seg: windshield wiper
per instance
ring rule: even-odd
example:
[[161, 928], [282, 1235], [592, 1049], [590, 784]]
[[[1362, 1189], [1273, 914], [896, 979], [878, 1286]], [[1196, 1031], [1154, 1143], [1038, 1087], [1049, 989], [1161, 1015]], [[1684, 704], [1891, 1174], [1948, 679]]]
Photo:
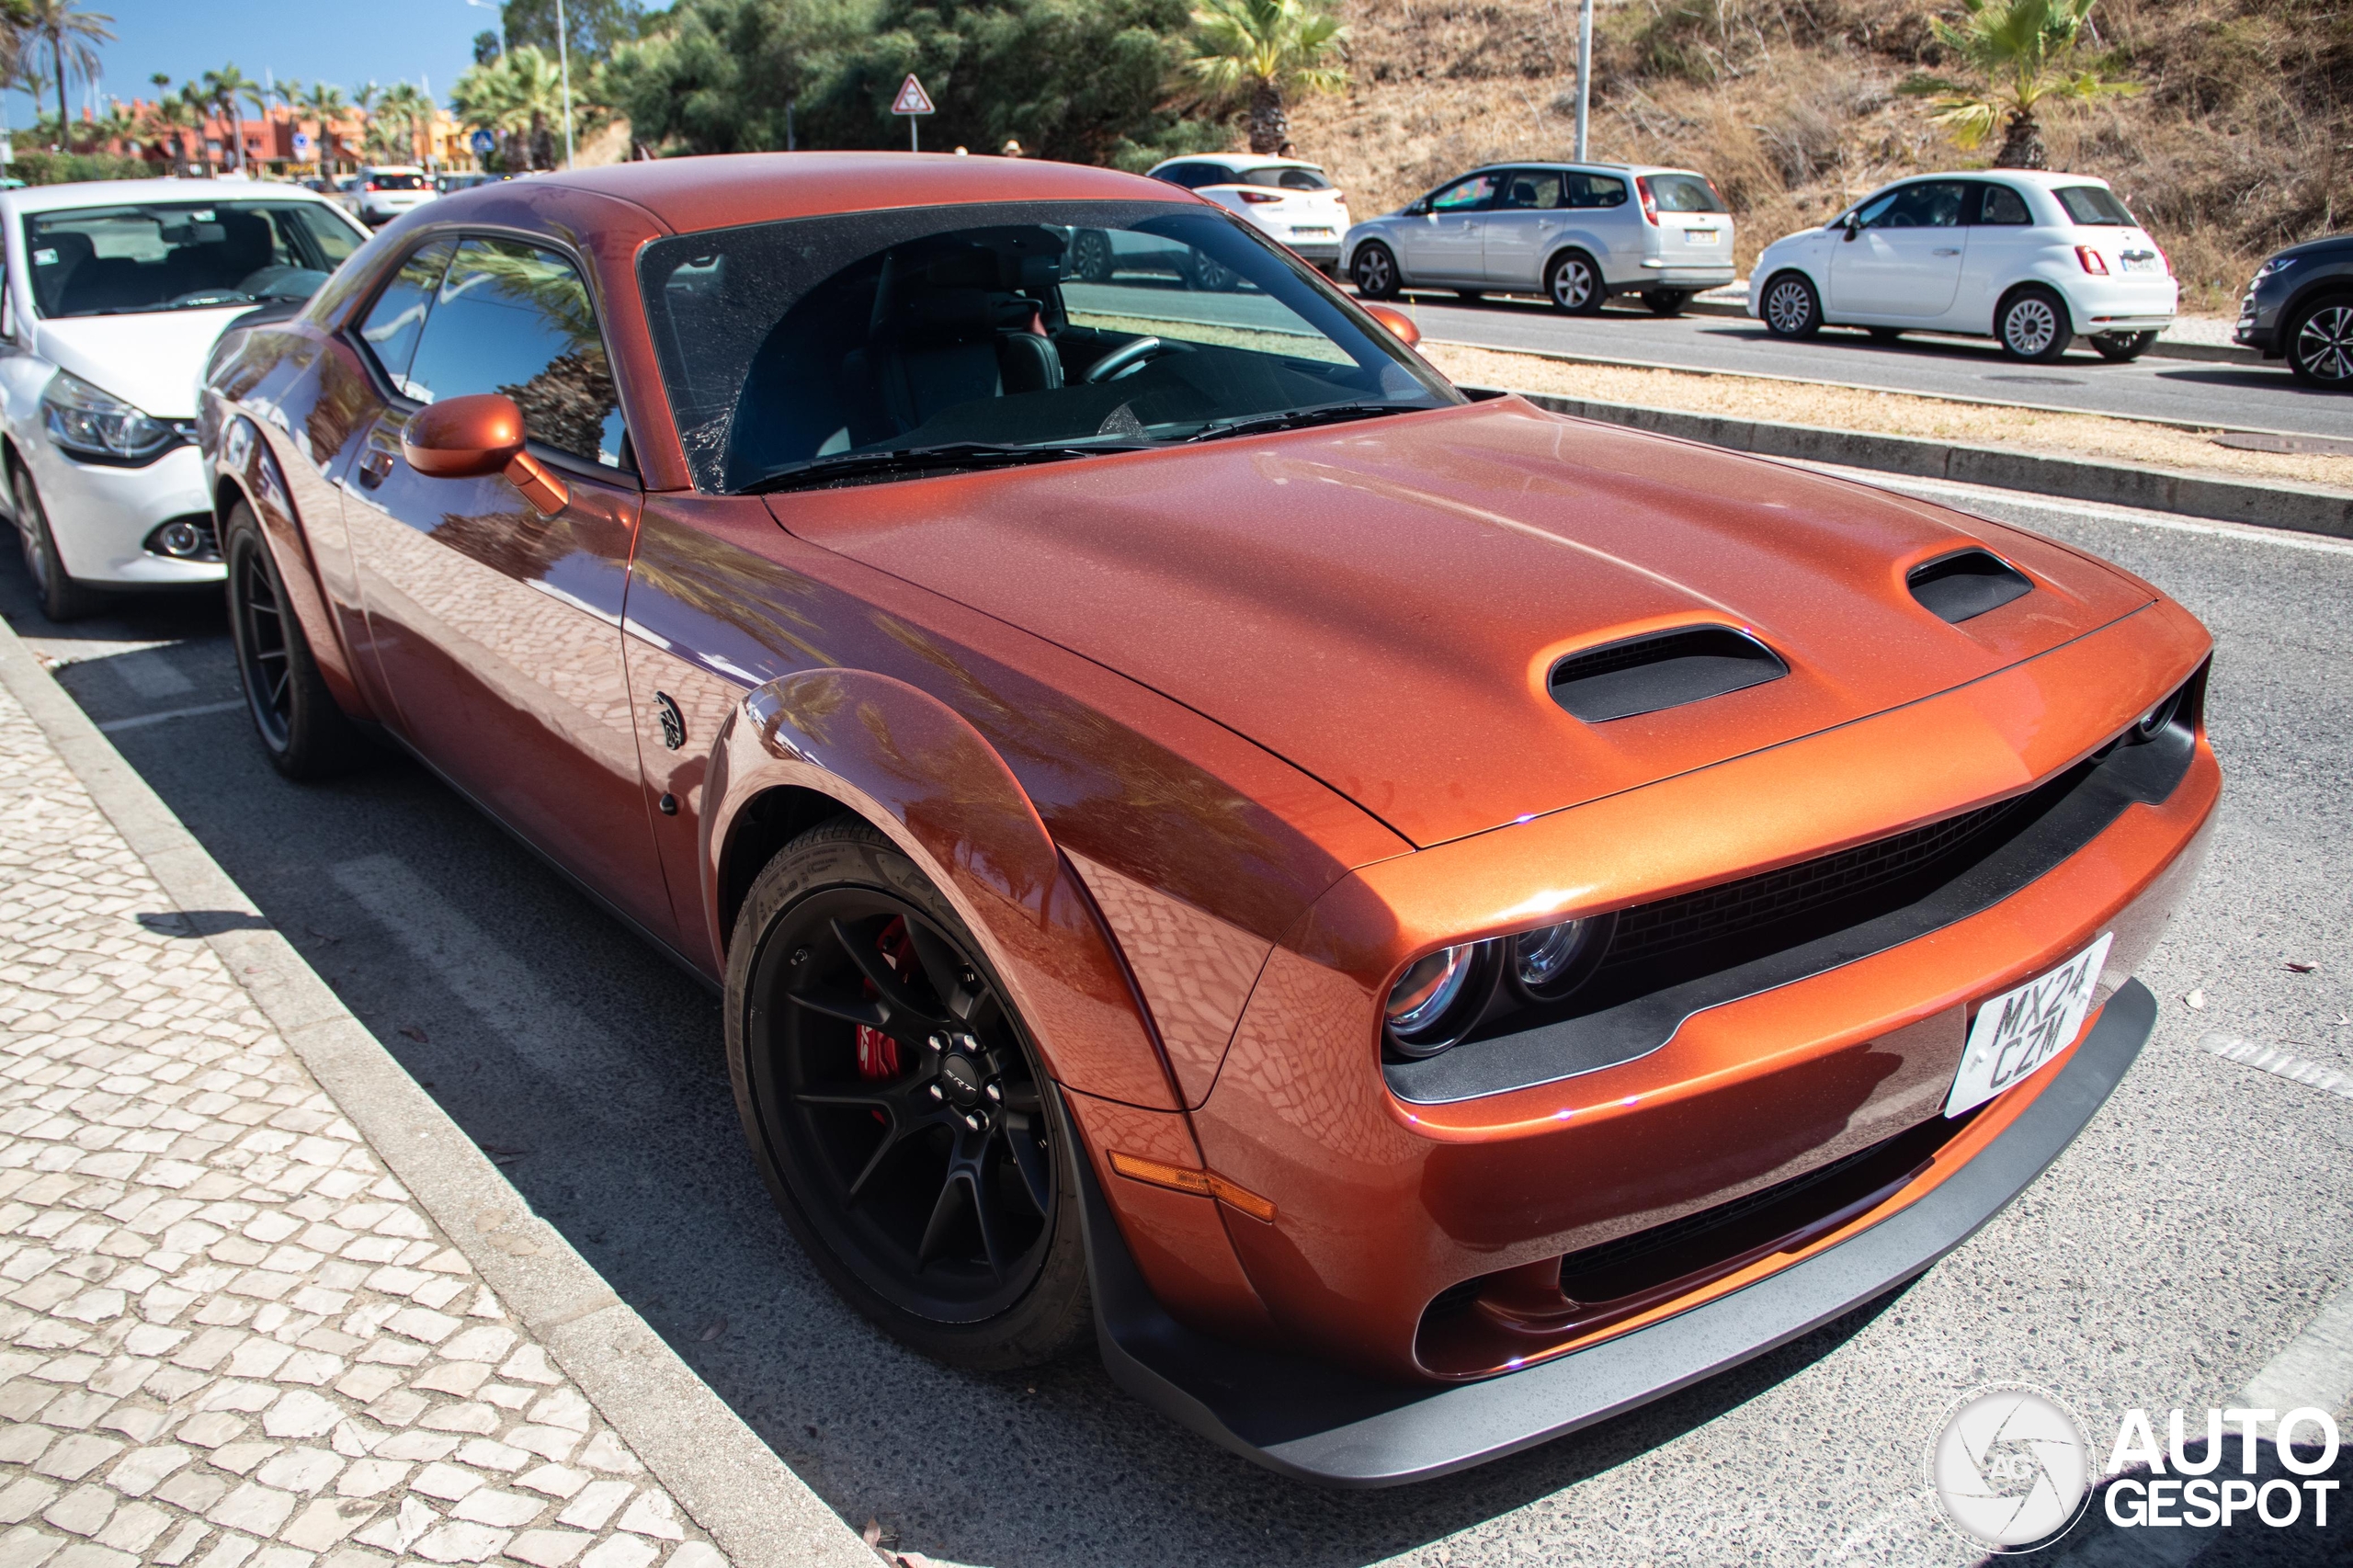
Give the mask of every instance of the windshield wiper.
[[1029, 465], [1119, 452], [1149, 449], [1147, 445], [1136, 443], [1099, 444], [1067, 443], [1029, 446], [963, 442], [821, 457], [744, 486], [743, 494], [759, 494], [814, 487], [899, 474]]
[[1404, 413], [1425, 411], [1438, 405], [1409, 403], [1347, 403], [1211, 422], [1185, 440], [1187, 444], [1236, 436], [1250, 435]]
[[131, 306], [109, 307], [93, 311], [72, 312], [78, 315], [113, 315], [137, 313], [152, 313], [179, 310], [215, 309], [257, 302], [256, 297], [240, 290], [224, 290], [183, 296], [173, 300]]

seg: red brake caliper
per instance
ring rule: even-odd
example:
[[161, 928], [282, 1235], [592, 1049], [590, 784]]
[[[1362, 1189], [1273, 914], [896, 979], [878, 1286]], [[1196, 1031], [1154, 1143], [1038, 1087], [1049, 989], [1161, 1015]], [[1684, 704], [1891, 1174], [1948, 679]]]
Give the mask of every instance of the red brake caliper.
[[[899, 1040], [868, 1025], [856, 1026], [857, 1065], [861, 1079], [879, 1082], [896, 1079], [904, 1072]], [[903, 917], [893, 917], [883, 928], [876, 939], [876, 948], [896, 973], [906, 974], [913, 961], [912, 941]], [[879, 994], [871, 981], [863, 982], [864, 993], [870, 998]]]

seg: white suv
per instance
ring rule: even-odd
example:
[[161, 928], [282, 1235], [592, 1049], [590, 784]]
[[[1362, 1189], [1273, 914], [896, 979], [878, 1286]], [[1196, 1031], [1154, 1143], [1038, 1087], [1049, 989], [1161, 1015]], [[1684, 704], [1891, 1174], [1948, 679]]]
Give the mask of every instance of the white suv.
[[437, 196], [432, 178], [422, 169], [413, 165], [380, 165], [361, 168], [347, 187], [342, 199], [357, 216], [371, 226], [380, 226]]
[[2164, 254], [2105, 182], [2083, 176], [2003, 169], [1910, 178], [1877, 191], [1824, 225], [1784, 237], [1765, 249], [1752, 270], [1749, 311], [1779, 336], [1805, 338], [1825, 324], [1859, 324], [1884, 341], [1914, 329], [1994, 336], [2011, 358], [2032, 362], [2055, 361], [2081, 334], [2103, 358], [2121, 361], [2140, 356], [2175, 317], [2178, 289]]
[[1230, 210], [1306, 260], [1330, 270], [1339, 259], [1341, 237], [1348, 231], [1350, 217], [1344, 197], [1319, 165], [1296, 160], [1242, 154], [1202, 154], [1165, 161], [1148, 171], [1150, 176], [1183, 187]]
[[330, 199], [290, 184], [158, 179], [59, 185], [0, 191], [0, 465], [6, 465], [4, 506], [15, 526], [45, 615], [61, 621], [95, 607], [94, 591], [219, 582], [224, 572], [213, 536], [211, 499], [196, 438], [197, 385], [210, 349], [227, 324], [257, 306], [292, 312], [368, 236]]

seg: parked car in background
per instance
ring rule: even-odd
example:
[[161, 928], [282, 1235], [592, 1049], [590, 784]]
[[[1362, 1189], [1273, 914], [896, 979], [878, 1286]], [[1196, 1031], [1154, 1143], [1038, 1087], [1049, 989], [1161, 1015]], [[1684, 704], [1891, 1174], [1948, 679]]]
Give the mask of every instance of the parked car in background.
[[1188, 188], [1237, 214], [1302, 257], [1330, 271], [1337, 264], [1342, 238], [1351, 225], [1344, 195], [1318, 165], [1294, 160], [1245, 154], [1199, 154], [1165, 161], [1148, 171], [1151, 176]]
[[1708, 178], [1693, 171], [1637, 165], [1512, 164], [1478, 169], [1421, 197], [1398, 212], [1358, 223], [1344, 241], [1343, 270], [1365, 298], [1385, 299], [1406, 288], [1449, 289], [1470, 300], [1487, 292], [1541, 293], [1571, 313], [1597, 312], [1611, 295], [1634, 293], [1660, 315], [1678, 313], [1695, 293], [1733, 282], [1733, 222]]
[[2286, 248], [2270, 256], [2255, 274], [2242, 301], [2234, 337], [2236, 342], [2257, 349], [2268, 358], [2283, 358], [2296, 378], [2309, 385], [2334, 391], [2353, 391], [2353, 234], [2340, 234]]
[[379, 226], [437, 196], [431, 179], [423, 169], [411, 165], [381, 165], [363, 167], [344, 187], [343, 199], [356, 216], [371, 226]]
[[1753, 267], [1749, 312], [1779, 337], [1809, 337], [1825, 324], [1859, 325], [1884, 342], [1912, 329], [1993, 336], [2012, 358], [2033, 362], [2055, 361], [2080, 335], [2105, 358], [2122, 362], [2139, 357], [2174, 319], [2178, 288], [2163, 252], [2105, 181], [2076, 175], [2006, 169], [1985, 173], [1929, 175], [1884, 187], [1824, 224], [1773, 242]]
[[58, 185], [0, 193], [6, 275], [0, 286], [0, 461], [6, 461], [6, 506], [47, 616], [63, 621], [93, 607], [96, 590], [157, 587], [219, 580], [223, 572], [212, 528], [211, 502], [195, 444], [196, 385], [210, 349], [227, 324], [258, 305], [307, 299], [368, 234], [333, 201], [295, 186], [155, 179]]
[[444, 173], [435, 177], [434, 187], [438, 194], [446, 194], [510, 178], [508, 175], [480, 172]]

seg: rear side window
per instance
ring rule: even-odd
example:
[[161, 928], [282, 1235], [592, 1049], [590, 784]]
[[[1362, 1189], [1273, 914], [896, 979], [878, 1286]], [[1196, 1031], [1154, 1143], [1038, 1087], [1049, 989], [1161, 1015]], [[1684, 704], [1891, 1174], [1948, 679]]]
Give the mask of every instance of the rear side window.
[[624, 429], [611, 372], [586, 287], [568, 260], [554, 253], [517, 241], [476, 237], [464, 240], [443, 278], [412, 360], [405, 390], [421, 402], [474, 393], [502, 392], [518, 403], [529, 437], [568, 454], [610, 467], [620, 467]]
[[1331, 181], [1317, 170], [1296, 166], [1269, 165], [1245, 170], [1240, 176], [1241, 183], [1260, 187], [1305, 191], [1317, 191], [1334, 188]]
[[2112, 191], [2103, 187], [2087, 186], [2057, 188], [2053, 193], [2075, 224], [2087, 226], [2137, 226], [2132, 216]]
[[1979, 223], [1992, 225], [2029, 225], [2032, 221], [2030, 212], [2022, 195], [2013, 187], [2000, 185], [1989, 185], [1984, 187], [1984, 203]]
[[1565, 206], [1574, 209], [1606, 209], [1622, 205], [1628, 199], [1625, 181], [1615, 176], [1571, 172], [1563, 176]]
[[438, 241], [421, 247], [405, 260], [361, 322], [358, 335], [386, 377], [404, 394], [415, 396], [405, 378], [428, 310], [455, 247], [453, 242]]
[[1710, 182], [1700, 176], [1685, 173], [1669, 173], [1646, 176], [1657, 210], [1670, 212], [1722, 212], [1727, 210]]

